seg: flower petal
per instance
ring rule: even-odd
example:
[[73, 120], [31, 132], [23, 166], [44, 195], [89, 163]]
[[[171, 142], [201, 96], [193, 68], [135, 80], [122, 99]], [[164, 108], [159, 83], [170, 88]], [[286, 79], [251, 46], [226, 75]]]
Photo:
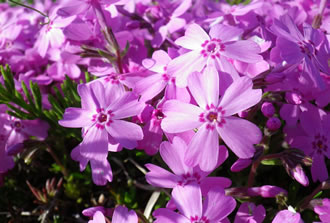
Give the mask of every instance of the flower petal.
[[174, 59], [168, 64], [167, 69], [168, 74], [172, 76], [175, 76], [176, 80], [176, 85], [179, 87], [186, 87], [187, 85], [187, 79], [190, 74], [195, 71], [199, 72], [203, 69], [206, 64], [206, 58], [205, 58], [201, 55], [199, 51], [192, 51], [187, 53], [186, 53]]
[[200, 126], [202, 124], [199, 120], [199, 115], [204, 112], [203, 111], [203, 110], [196, 106], [191, 104], [184, 103], [180, 101], [176, 100], [169, 100], [164, 103], [163, 108], [163, 112], [165, 116], [166, 117], [162, 120], [161, 125], [162, 129], [166, 132], [173, 133], [177, 133], [187, 131], [195, 128]]
[[218, 132], [223, 140], [230, 149], [240, 158], [249, 158], [253, 156], [255, 149], [253, 145], [259, 143], [262, 137], [262, 134], [259, 128], [254, 124], [246, 120], [240, 118], [232, 117], [226, 117], [225, 120], [226, 123], [221, 127], [216, 127]]
[[208, 35], [199, 25], [195, 24], [190, 24], [187, 29], [184, 36], [179, 38], [175, 41], [176, 44], [187, 49], [195, 50], [196, 49], [200, 49], [203, 47], [201, 46], [206, 40], [210, 40], [209, 36]]
[[204, 123], [199, 129], [193, 138], [188, 146], [188, 152], [185, 157], [185, 163], [189, 166], [194, 166], [199, 165], [200, 169], [207, 172], [210, 172], [214, 170], [218, 162], [219, 150], [218, 141], [219, 137], [217, 131], [214, 129], [208, 129], [208, 124]]
[[165, 223], [163, 222], [170, 223], [185, 223], [189, 222], [189, 219], [171, 210], [164, 208], [159, 208], [153, 212], [153, 216], [157, 219], [153, 222], [156, 223]]
[[200, 217], [202, 216], [202, 196], [200, 188], [197, 184], [189, 184], [182, 187], [183, 186], [178, 186], [173, 189], [172, 194], [172, 198], [174, 201], [178, 209], [182, 214], [188, 218], [197, 216]]
[[83, 139], [82, 143], [80, 145], [80, 154], [87, 159], [91, 160], [95, 160], [103, 162], [107, 157], [108, 153], [108, 140], [107, 133], [104, 129], [100, 129], [95, 126], [94, 126], [90, 128], [89, 128], [86, 134]]
[[177, 175], [182, 175], [186, 173], [187, 173], [188, 168], [185, 164], [184, 161], [184, 157], [187, 151], [187, 146], [185, 142], [179, 137], [174, 137], [173, 142], [171, 145], [169, 142], [165, 141], [160, 145], [160, 154], [162, 158], [172, 171]]
[[236, 38], [241, 35], [244, 31], [244, 30], [235, 27], [222, 24], [218, 24], [211, 27], [209, 34], [212, 37], [210, 38], [215, 38], [219, 39], [223, 42], [227, 42], [232, 40]]
[[93, 115], [91, 111], [86, 110], [79, 108], [71, 107], [66, 109], [62, 119], [57, 122], [62, 126], [66, 127], [75, 128], [88, 127], [93, 125], [94, 123], [92, 120], [92, 115]]
[[210, 221], [213, 222], [218, 222], [225, 218], [226, 217], [235, 209], [236, 205], [235, 199], [229, 196], [225, 196], [225, 193], [223, 188], [219, 187], [213, 187], [208, 193], [203, 203], [203, 216], [207, 216]]
[[93, 182], [97, 185], [105, 185], [108, 183], [106, 182], [111, 182], [113, 178], [112, 171], [109, 163], [107, 159], [106, 158], [102, 161], [96, 160], [92, 160], [90, 161], [91, 165]]
[[259, 62], [263, 60], [262, 56], [257, 54], [261, 52], [261, 50], [258, 44], [253, 41], [249, 40], [242, 40], [230, 43], [225, 43], [225, 50], [221, 54], [229, 58], [237, 60], [248, 63], [255, 63]]
[[113, 121], [109, 126], [105, 124], [105, 127], [108, 133], [125, 148], [132, 149], [136, 147], [137, 145], [137, 141], [143, 139], [143, 132], [141, 128], [141, 127], [136, 124], [130, 122], [119, 120], [113, 120]]
[[173, 188], [177, 185], [180, 178], [172, 173], [162, 168], [152, 164], [145, 164], [146, 167], [149, 171], [151, 171], [146, 174], [146, 179], [148, 183], [154, 186], [160, 187], [163, 188]]
[[217, 71], [215, 67], [213, 66], [207, 66], [202, 73], [197, 72], [193, 72], [188, 79], [188, 86], [190, 91], [197, 103], [201, 108], [206, 108], [206, 105], [218, 105], [219, 93], [219, 76]]
[[112, 222], [115, 223], [138, 223], [138, 219], [137, 215], [133, 210], [129, 211], [128, 210], [126, 207], [121, 206], [117, 206], [115, 209], [112, 219]]
[[224, 116], [228, 116], [232, 115], [249, 108], [253, 106], [258, 103], [261, 99], [262, 95], [262, 90], [260, 89], [252, 89], [253, 85], [252, 80], [246, 77], [241, 77], [243, 78], [236, 79], [228, 88], [225, 92], [220, 102], [219, 107], [221, 106], [225, 112]]

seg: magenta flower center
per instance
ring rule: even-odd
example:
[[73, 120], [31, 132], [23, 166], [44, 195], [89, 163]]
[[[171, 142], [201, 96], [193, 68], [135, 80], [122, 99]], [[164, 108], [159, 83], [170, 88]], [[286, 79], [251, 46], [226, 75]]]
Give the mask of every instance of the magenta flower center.
[[97, 114], [94, 114], [92, 117], [92, 121], [95, 122], [96, 122], [96, 127], [100, 129], [104, 129], [105, 125], [110, 126], [110, 125], [113, 121], [112, 122], [112, 117], [114, 116], [110, 110], [106, 112], [105, 112], [103, 108], [99, 109], [97, 109]]
[[192, 173], [194, 174], [186, 173], [188, 174], [184, 174], [181, 176], [181, 180], [177, 183], [181, 186], [184, 186], [191, 183], [196, 182], [199, 184], [201, 179], [201, 176], [197, 173]]
[[209, 105], [206, 106], [206, 110], [205, 112], [200, 114], [199, 117], [199, 121], [202, 122], [207, 122], [207, 129], [212, 130], [214, 129], [216, 125], [219, 127], [221, 127], [226, 123], [224, 118], [223, 117], [224, 113], [225, 115], [225, 110], [221, 109], [223, 108], [221, 107], [216, 108], [212, 103], [209, 107]]
[[13, 129], [14, 127], [15, 131], [21, 131], [22, 128], [23, 130], [24, 126], [25, 125], [21, 125], [23, 124], [19, 121], [15, 121], [15, 123], [14, 121], [11, 125]]
[[325, 154], [327, 151], [328, 147], [327, 142], [327, 138], [324, 136], [320, 134], [317, 134], [315, 137], [313, 143], [312, 141], [312, 146], [314, 150], [313, 154], [315, 152], [317, 152], [319, 154]]
[[307, 55], [310, 59], [314, 54], [315, 56], [315, 47], [314, 47], [312, 42], [309, 43], [305, 42], [299, 42], [298, 44], [300, 49], [302, 53]]
[[200, 217], [200, 218], [197, 216], [193, 217], [190, 217], [190, 222], [193, 223], [209, 223], [209, 220], [204, 216]]
[[107, 115], [102, 113], [100, 113], [98, 117], [98, 121], [101, 123], [106, 121], [107, 119]]
[[207, 116], [207, 118], [210, 122], [217, 121], [218, 114], [215, 112], [209, 112]]
[[222, 40], [213, 38], [209, 41], [210, 40], [206, 40], [201, 46], [203, 47], [203, 51], [202, 49], [201, 54], [204, 57], [209, 57], [209, 56], [214, 59], [217, 57], [219, 58], [220, 56], [220, 52], [225, 50], [225, 45], [221, 43], [221, 41]]
[[121, 82], [119, 81], [125, 80], [125, 76], [121, 74], [112, 73], [108, 75], [105, 79], [106, 82], [110, 82], [112, 84], [118, 84]]

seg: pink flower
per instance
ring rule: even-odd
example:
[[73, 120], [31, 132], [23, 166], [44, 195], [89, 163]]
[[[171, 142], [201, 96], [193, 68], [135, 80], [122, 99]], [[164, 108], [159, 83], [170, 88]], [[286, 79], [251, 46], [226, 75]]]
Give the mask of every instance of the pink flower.
[[253, 156], [255, 149], [253, 145], [259, 143], [262, 134], [259, 128], [252, 123], [246, 120], [231, 116], [250, 107], [258, 103], [261, 98], [261, 90], [256, 90], [252, 89], [252, 81], [246, 77], [240, 78], [236, 80], [228, 87], [219, 101], [219, 85], [218, 74], [211, 68], [207, 68], [205, 72], [202, 74], [196, 72], [192, 74], [189, 80], [188, 86], [199, 107], [176, 100], [170, 100], [166, 102], [163, 107], [163, 113], [166, 115], [161, 124], [161, 126], [165, 132], [176, 133], [198, 128], [198, 130], [188, 146], [189, 150], [185, 157], [185, 161], [188, 165], [193, 166], [198, 164], [203, 171], [212, 171], [216, 165], [219, 151], [218, 146], [219, 135], [229, 148], [240, 158], [249, 158]]
[[57, 15], [56, 13], [58, 8], [55, 8], [51, 14], [50, 14], [48, 19], [49, 19], [48, 23], [46, 24], [41, 28], [39, 36], [36, 42], [36, 47], [41, 57], [45, 57], [49, 47], [50, 46], [54, 48], [59, 48], [65, 41], [65, 37], [62, 29], [72, 23], [76, 16], [71, 16], [66, 18], [62, 18]]
[[322, 205], [316, 206], [314, 208], [315, 213], [317, 213], [318, 214], [321, 221], [325, 223], [328, 222], [330, 222], [330, 199], [325, 198], [325, 199], [322, 200]]
[[[153, 164], [145, 164], [149, 171], [146, 175], [146, 179], [149, 184], [159, 187], [172, 188], [176, 186], [182, 186], [193, 183], [201, 184], [202, 193], [208, 190], [211, 185], [216, 185], [220, 186], [224, 188], [230, 186], [231, 182], [229, 179], [221, 177], [206, 177], [211, 172], [205, 172], [199, 169], [198, 166], [192, 167], [187, 166], [184, 162], [184, 157], [189, 151], [186, 144], [182, 139], [178, 137], [174, 137], [172, 145], [168, 142], [163, 142], [160, 146], [160, 154], [165, 163], [166, 163], [173, 172], [172, 173], [164, 169]], [[220, 146], [219, 158], [217, 166], [224, 162], [228, 156], [228, 152], [224, 146]]]
[[289, 206], [288, 210], [283, 210], [277, 213], [277, 214], [273, 220], [272, 223], [303, 223], [303, 222], [299, 213], [295, 213], [297, 212], [290, 206]]
[[256, 206], [254, 203], [247, 202], [243, 202], [245, 203], [242, 203], [236, 215], [234, 223], [245, 223], [250, 222], [259, 223], [263, 222], [264, 219], [266, 215], [266, 211], [264, 207], [261, 205]]
[[[138, 223], [138, 219], [137, 215], [133, 210], [129, 211], [126, 207], [121, 206], [117, 206], [114, 211], [112, 217], [112, 223]], [[108, 216], [109, 215], [108, 210], [102, 207], [98, 206], [99, 207], [94, 207], [86, 209], [83, 211], [83, 215], [91, 217], [93, 217], [94, 218], [87, 223], [104, 223], [106, 222], [105, 217], [104, 215]]]
[[155, 72], [155, 73], [143, 78], [135, 84], [134, 91], [142, 96], [140, 100], [147, 101], [151, 99], [157, 95], [165, 88], [165, 99], [178, 99], [184, 101], [189, 102], [190, 96], [186, 88], [178, 88], [175, 84], [175, 77], [167, 73], [167, 66], [171, 59], [165, 51], [159, 50], [154, 52], [151, 59], [147, 59], [143, 60], [143, 64], [145, 68]]
[[[246, 40], [235, 41], [234, 39], [243, 33], [243, 30], [230, 26], [218, 24], [210, 28], [209, 36], [198, 24], [192, 24], [186, 29], [185, 36], [178, 38], [175, 42], [176, 44], [191, 51], [176, 58], [169, 63], [168, 68], [168, 73], [173, 74], [176, 78], [176, 86], [183, 87], [187, 86], [187, 81], [188, 77], [191, 73], [196, 71], [200, 72], [207, 65], [214, 63], [216, 64], [216, 68], [218, 68], [222, 71], [232, 74], [234, 69], [233, 65], [228, 60], [229, 58], [249, 63], [256, 63], [262, 60], [262, 56], [258, 55], [260, 48], [254, 41]], [[240, 53], [244, 51], [244, 54]]]
[[[139, 103], [134, 95], [130, 93], [125, 93], [121, 95], [114, 94], [118, 90], [114, 87], [105, 88], [99, 81], [95, 81], [88, 86], [82, 84], [78, 86], [78, 92], [81, 97], [82, 108], [67, 108], [63, 116], [63, 119], [59, 121], [59, 124], [66, 127], [76, 128], [83, 127], [83, 142], [76, 147], [73, 154], [73, 158], [80, 161], [81, 165], [81, 169], [84, 169], [90, 159], [91, 162], [93, 174], [103, 174], [107, 176], [107, 180], [111, 182], [112, 176], [107, 175], [111, 170], [107, 162], [108, 149], [113, 151], [114, 149], [111, 144], [118, 144], [129, 149], [134, 149], [137, 145], [137, 140], [141, 140], [143, 136], [141, 128], [135, 124], [121, 119], [133, 116], [139, 114], [144, 107], [144, 103]], [[103, 180], [101, 184], [106, 184]]]
[[160, 208], [156, 210], [153, 214], [156, 219], [155, 223], [185, 223], [189, 222], [194, 223], [217, 223], [222, 220], [226, 218], [235, 208], [236, 204], [235, 200], [231, 197], [225, 195], [224, 190], [220, 187], [215, 187], [210, 190], [203, 200], [200, 187], [195, 184], [190, 184], [183, 187], [181, 186], [175, 187], [172, 192], [172, 198], [175, 202], [176, 206], [180, 213], [172, 212], [174, 211], [164, 208]]

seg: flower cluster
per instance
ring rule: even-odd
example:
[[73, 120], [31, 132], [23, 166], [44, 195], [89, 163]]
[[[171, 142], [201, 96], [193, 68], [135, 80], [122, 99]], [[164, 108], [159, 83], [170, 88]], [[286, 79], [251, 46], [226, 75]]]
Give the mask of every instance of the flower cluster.
[[[287, 196], [288, 191], [267, 178], [262, 185], [254, 185], [255, 175], [260, 164], [272, 162], [280, 163], [291, 178], [306, 187], [310, 184], [309, 180], [323, 185], [329, 179], [330, 137], [330, 71], [329, 20], [330, 9], [326, 1], [288, 1], [252, 0], [247, 4], [231, 5], [224, 1], [206, 0], [168, 0], [162, 1], [140, 0], [95, 0], [59, 1], [44, 0], [33, 5], [31, 9], [0, 3], [0, 65], [10, 65], [18, 91], [28, 91], [33, 89], [20, 89], [18, 82], [33, 82], [42, 87], [41, 95], [56, 94], [51, 87], [58, 86], [65, 81], [66, 75], [78, 84], [77, 95], [81, 103], [79, 107], [64, 106], [66, 111], [51, 126], [59, 125], [68, 128], [81, 128], [82, 141], [71, 150], [71, 158], [79, 163], [81, 172], [90, 164], [93, 182], [97, 185], [103, 186], [113, 181], [115, 176], [110, 165], [111, 155], [125, 150], [139, 149], [151, 156], [159, 154], [162, 162], [144, 164], [148, 171], [145, 176], [146, 182], [155, 187], [172, 189], [167, 206], [153, 211], [154, 222], [185, 223], [254, 222], [262, 222], [266, 216], [274, 222], [303, 222], [299, 212], [304, 211], [313, 197], [304, 199], [302, 204], [288, 204], [288, 210], [278, 210], [268, 213], [262, 203], [243, 199], [252, 197], [277, 198]], [[6, 110], [22, 111], [13, 104], [5, 103], [0, 108], [0, 183], [6, 172], [14, 167], [14, 157], [24, 149], [24, 141], [32, 137], [44, 142], [50, 125], [43, 120], [22, 120], [5, 113]], [[238, 182], [217, 174], [223, 163], [237, 160], [228, 171], [239, 172], [251, 165], [251, 169], [247, 182]], [[102, 206], [84, 210], [83, 215], [91, 218], [90, 223], [105, 223], [113, 214]], [[112, 222], [139, 222], [136, 213], [119, 205], [114, 211]], [[324, 199], [322, 204], [313, 209], [323, 223], [328, 221], [329, 199]], [[45, 98], [42, 102], [43, 107], [49, 108], [52, 101]], [[311, 165], [311, 174], [304, 169], [302, 165]], [[0, 81], [4, 86], [7, 80], [3, 77]], [[238, 207], [236, 215], [232, 213]]]

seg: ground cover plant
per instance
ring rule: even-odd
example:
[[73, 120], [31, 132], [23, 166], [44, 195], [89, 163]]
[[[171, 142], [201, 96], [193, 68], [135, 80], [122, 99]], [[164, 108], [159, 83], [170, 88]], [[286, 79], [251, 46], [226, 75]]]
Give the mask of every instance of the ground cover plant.
[[228, 1], [210, 0], [68, 0], [0, 1], [0, 222], [20, 222], [159, 223], [246, 223], [272, 222], [277, 223], [330, 222], [330, 180], [328, 171], [330, 162], [330, 58], [329, 54], [330, 6], [326, 0], [305, 1], [275, 0]]

